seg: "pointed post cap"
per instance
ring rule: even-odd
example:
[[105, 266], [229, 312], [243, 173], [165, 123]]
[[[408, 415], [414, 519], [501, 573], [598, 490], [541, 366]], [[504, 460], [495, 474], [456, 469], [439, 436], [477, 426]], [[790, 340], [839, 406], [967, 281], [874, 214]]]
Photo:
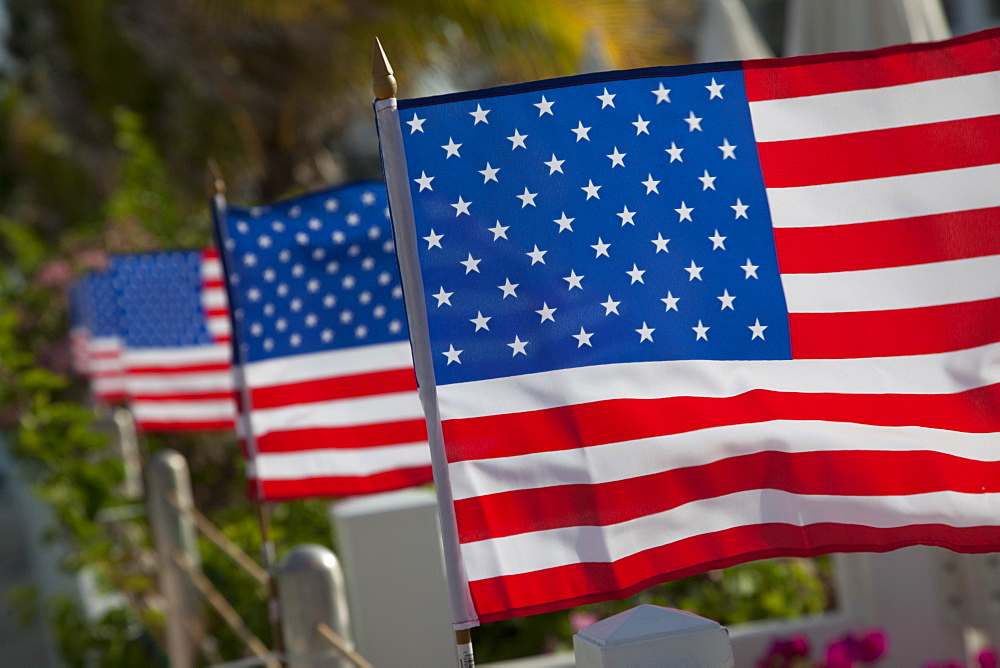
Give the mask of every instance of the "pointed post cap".
[[395, 98], [397, 91], [397, 83], [379, 39], [375, 37], [373, 47], [371, 74], [372, 78], [372, 87], [375, 99], [380, 100]]

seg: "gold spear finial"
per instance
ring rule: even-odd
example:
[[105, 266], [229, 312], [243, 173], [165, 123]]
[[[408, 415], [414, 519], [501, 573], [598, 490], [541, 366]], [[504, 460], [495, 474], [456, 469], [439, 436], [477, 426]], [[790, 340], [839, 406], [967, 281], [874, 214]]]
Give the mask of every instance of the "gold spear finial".
[[397, 91], [397, 82], [378, 37], [374, 39], [371, 70], [372, 80], [372, 87], [375, 99], [380, 100], [395, 98]]

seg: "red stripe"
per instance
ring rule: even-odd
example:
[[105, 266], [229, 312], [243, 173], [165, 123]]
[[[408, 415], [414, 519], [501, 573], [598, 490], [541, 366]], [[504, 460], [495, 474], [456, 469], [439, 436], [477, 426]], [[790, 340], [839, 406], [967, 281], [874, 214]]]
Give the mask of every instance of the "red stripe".
[[204, 431], [230, 431], [234, 429], [235, 425], [232, 419], [192, 421], [191, 420], [163, 421], [149, 420], [136, 422], [137, 429], [144, 432], [181, 432]]
[[293, 452], [313, 449], [344, 448], [360, 448], [422, 442], [427, 440], [425, 423], [423, 419], [333, 428], [317, 428], [274, 432], [256, 437], [257, 450], [262, 453]]
[[[466, 543], [519, 534], [573, 526], [608, 526], [669, 510], [691, 502], [750, 490], [775, 489], [798, 494], [850, 496], [906, 495], [949, 490], [968, 493], [1000, 493], [1000, 462], [980, 462], [935, 452], [839, 451], [831, 452], [762, 452], [729, 458], [699, 466], [683, 468], [607, 483], [566, 485], [511, 491], [454, 501], [460, 543]], [[885, 471], [906, 471], [905, 475], [887, 476]]]
[[224, 307], [222, 308], [218, 308], [206, 309], [206, 314], [210, 317], [225, 317], [229, 315], [229, 310]]
[[902, 45], [868, 52], [827, 54], [794, 58], [748, 61], [743, 64], [745, 76], [747, 98], [752, 101], [821, 94], [859, 89], [875, 88], [1000, 70], [1000, 48], [996, 42], [1000, 37], [1000, 29], [993, 29], [943, 42]]
[[920, 308], [887, 311], [807, 314], [795, 313], [789, 315], [793, 359], [833, 359], [901, 356], [940, 353], [971, 348], [1000, 341], [1000, 298], [979, 301]]
[[973, 433], [1000, 432], [1000, 411], [995, 410], [1000, 398], [1000, 383], [950, 395], [904, 395], [896, 394], [846, 395], [827, 393], [805, 394], [754, 389], [737, 396], [721, 398], [693, 397], [674, 397], [650, 399], [617, 399], [517, 413], [447, 421], [442, 424], [449, 462], [521, 455], [537, 452], [557, 451], [686, 432], [720, 426], [778, 420], [813, 420], [887, 426], [919, 426]]
[[221, 289], [225, 286], [221, 278], [202, 278], [202, 289]]
[[961, 212], [859, 224], [819, 227], [773, 229], [780, 269], [784, 274], [821, 273], [904, 266], [1000, 254], [1000, 208], [996, 207]]
[[251, 401], [255, 409], [273, 408], [299, 404], [393, 393], [416, 391], [417, 387], [413, 368], [409, 368], [319, 379], [290, 384], [255, 388], [251, 390]]
[[813, 138], [757, 143], [765, 186], [769, 188], [798, 187], [896, 176], [986, 165], [1000, 162], [1000, 144], [994, 140], [1000, 133], [1000, 115]]
[[124, 401], [125, 397], [124, 393], [120, 391], [108, 392], [95, 392], [95, 395], [98, 399], [107, 403], [118, 403]]
[[234, 391], [203, 392], [191, 391], [190, 392], [167, 394], [129, 394], [130, 399], [137, 402], [147, 402], [192, 401], [228, 399], [234, 399]]
[[819, 524], [802, 527], [778, 524], [736, 528], [695, 537], [647, 550], [612, 563], [580, 563], [523, 574], [469, 582], [470, 589], [479, 620], [483, 623], [565, 609], [579, 605], [629, 596], [656, 584], [758, 559], [795, 556], [806, 557], [838, 552], [883, 552], [919, 544], [938, 545], [958, 552], [985, 553], [995, 550], [998, 530], [996, 526], [957, 528], [940, 525], [914, 525], [896, 528], [875, 528], [857, 525]]
[[[401, 469], [364, 476], [325, 477], [307, 478], [296, 480], [260, 480], [263, 499], [281, 501], [311, 497], [323, 497], [346, 496], [377, 493], [426, 484], [432, 481], [431, 467], [429, 465], [413, 468]], [[250, 485], [255, 489], [257, 480]]]
[[174, 374], [204, 372], [217, 371], [228, 372], [231, 368], [229, 362], [214, 363], [192, 364], [186, 364], [182, 366], [172, 366], [168, 365], [160, 366], [151, 365], [141, 366], [128, 366], [127, 371], [130, 375], [145, 374]]

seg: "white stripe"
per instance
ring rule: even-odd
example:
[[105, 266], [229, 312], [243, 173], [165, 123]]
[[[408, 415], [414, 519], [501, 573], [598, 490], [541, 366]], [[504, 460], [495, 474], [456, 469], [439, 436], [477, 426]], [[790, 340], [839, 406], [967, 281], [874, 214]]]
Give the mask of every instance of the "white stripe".
[[221, 280], [223, 275], [221, 259], [216, 257], [212, 258], [203, 257], [201, 265], [201, 275], [204, 280]]
[[670, 435], [573, 449], [449, 463], [454, 498], [461, 499], [513, 490], [536, 489], [552, 486], [578, 484], [600, 484], [710, 463], [728, 458], [763, 452], [783, 452], [884, 451], [888, 452], [933, 451], [977, 461], [1000, 461], [999, 437], [996, 433], [973, 434], [917, 427], [889, 427], [817, 421], [774, 420], [769, 422], [732, 425]]
[[116, 352], [120, 353], [122, 349], [122, 342], [120, 338], [116, 337], [94, 336], [89, 341], [89, 347], [92, 354], [97, 353]]
[[429, 466], [431, 461], [427, 443], [408, 443], [388, 446], [342, 449], [333, 448], [282, 453], [260, 453], [255, 458], [257, 474], [261, 480], [293, 480], [329, 476], [367, 476], [393, 470]]
[[205, 421], [235, 419], [236, 410], [234, 401], [226, 399], [214, 400], [176, 401], [139, 401], [131, 402], [131, 407], [136, 420], [142, 422], [175, 422], [179, 423]]
[[778, 228], [821, 227], [917, 217], [1000, 206], [1000, 165], [981, 166], [839, 183], [785, 188], [770, 188], [766, 189], [773, 225]]
[[231, 334], [231, 324], [229, 318], [225, 316], [215, 316], [207, 319], [207, 326], [209, 333], [216, 337], [223, 336], [227, 336]]
[[593, 526], [567, 527], [463, 544], [462, 552], [470, 581], [529, 572], [584, 562], [609, 563], [646, 550], [687, 538], [765, 522], [802, 526], [827, 522], [854, 524], [879, 528], [901, 527], [913, 524], [939, 524], [956, 527], [995, 526], [1000, 515], [1000, 494], [972, 494], [953, 492], [938, 492], [901, 496], [860, 497], [855, 496], [801, 495], [772, 489], [752, 490], [694, 502], [666, 511], [605, 527]]
[[254, 409], [250, 416], [254, 435], [259, 437], [268, 433], [302, 429], [331, 427], [347, 427], [424, 418], [416, 390], [412, 391], [304, 404], [299, 404], [278, 408]]
[[983, 73], [872, 89], [858, 90], [800, 97], [750, 102], [755, 136], [759, 142], [782, 141], [980, 117], [997, 114], [1000, 109], [1000, 72]]
[[250, 362], [245, 366], [248, 387], [259, 388], [327, 378], [396, 369], [412, 368], [412, 359], [408, 341], [397, 342], [347, 348], [329, 351], [282, 357], [263, 361]]
[[207, 289], [202, 292], [201, 302], [204, 308], [209, 309], [228, 309], [228, 303], [224, 289]]
[[442, 419], [458, 419], [520, 412], [613, 399], [643, 399], [676, 396], [705, 397], [731, 397], [756, 389], [784, 392], [853, 394], [945, 394], [956, 393], [1000, 382], [1000, 343], [961, 351], [904, 357], [819, 360], [770, 360], [748, 361], [690, 360], [634, 363], [573, 368], [509, 377], [437, 386]]
[[105, 374], [112, 373], [123, 374], [123, 368], [120, 357], [108, 358], [98, 358], [90, 357], [88, 360], [88, 368], [92, 374]]
[[996, 255], [918, 265], [829, 273], [805, 274], [783, 274], [781, 278], [789, 313], [825, 313], [881, 311], [925, 307], [990, 299], [1000, 297], [1000, 255]]
[[101, 395], [112, 393], [117, 394], [124, 392], [124, 378], [121, 376], [94, 376], [91, 381], [94, 392]]
[[227, 344], [205, 344], [207, 345], [177, 347], [155, 348], [133, 348], [125, 349], [122, 356], [123, 364], [128, 368], [155, 366], [170, 368], [181, 368], [194, 365], [220, 363], [230, 363], [231, 349]]
[[146, 374], [133, 373], [128, 375], [126, 383], [129, 393], [145, 395], [162, 394], [168, 395], [189, 392], [193, 393], [219, 391], [232, 391], [234, 387], [233, 376], [229, 370], [221, 371], [198, 372], [167, 374], [157, 372]]

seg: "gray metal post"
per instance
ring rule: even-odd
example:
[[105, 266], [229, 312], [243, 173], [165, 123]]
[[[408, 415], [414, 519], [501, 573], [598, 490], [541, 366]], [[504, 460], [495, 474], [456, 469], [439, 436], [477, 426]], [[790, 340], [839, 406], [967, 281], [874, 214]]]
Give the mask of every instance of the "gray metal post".
[[342, 569], [334, 553], [325, 547], [312, 544], [298, 545], [287, 553], [279, 565], [278, 580], [279, 599], [282, 612], [283, 634], [288, 668], [326, 668], [330, 666], [343, 667], [351, 666], [352, 662], [337, 659], [340, 655], [318, 629], [320, 624], [325, 624], [344, 640], [353, 649], [349, 625], [349, 616]]
[[127, 499], [140, 499], [143, 493], [142, 466], [137, 433], [135, 423], [131, 412], [127, 409], [119, 407], [112, 413], [112, 419], [117, 429], [117, 442], [122, 458], [125, 474], [122, 492]]
[[157, 555], [160, 589], [167, 603], [165, 618], [167, 650], [173, 668], [188, 668], [194, 666], [199, 639], [192, 637], [191, 629], [199, 626], [200, 612], [198, 593], [187, 574], [176, 558], [184, 559], [192, 568], [200, 571], [201, 563], [195, 527], [189, 511], [193, 506], [189, 473], [186, 461], [182, 455], [172, 450], [164, 450], [153, 456], [148, 467], [148, 515]]
[[645, 604], [585, 627], [573, 638], [577, 668], [732, 668], [735, 664], [727, 630], [718, 623], [684, 611]]

